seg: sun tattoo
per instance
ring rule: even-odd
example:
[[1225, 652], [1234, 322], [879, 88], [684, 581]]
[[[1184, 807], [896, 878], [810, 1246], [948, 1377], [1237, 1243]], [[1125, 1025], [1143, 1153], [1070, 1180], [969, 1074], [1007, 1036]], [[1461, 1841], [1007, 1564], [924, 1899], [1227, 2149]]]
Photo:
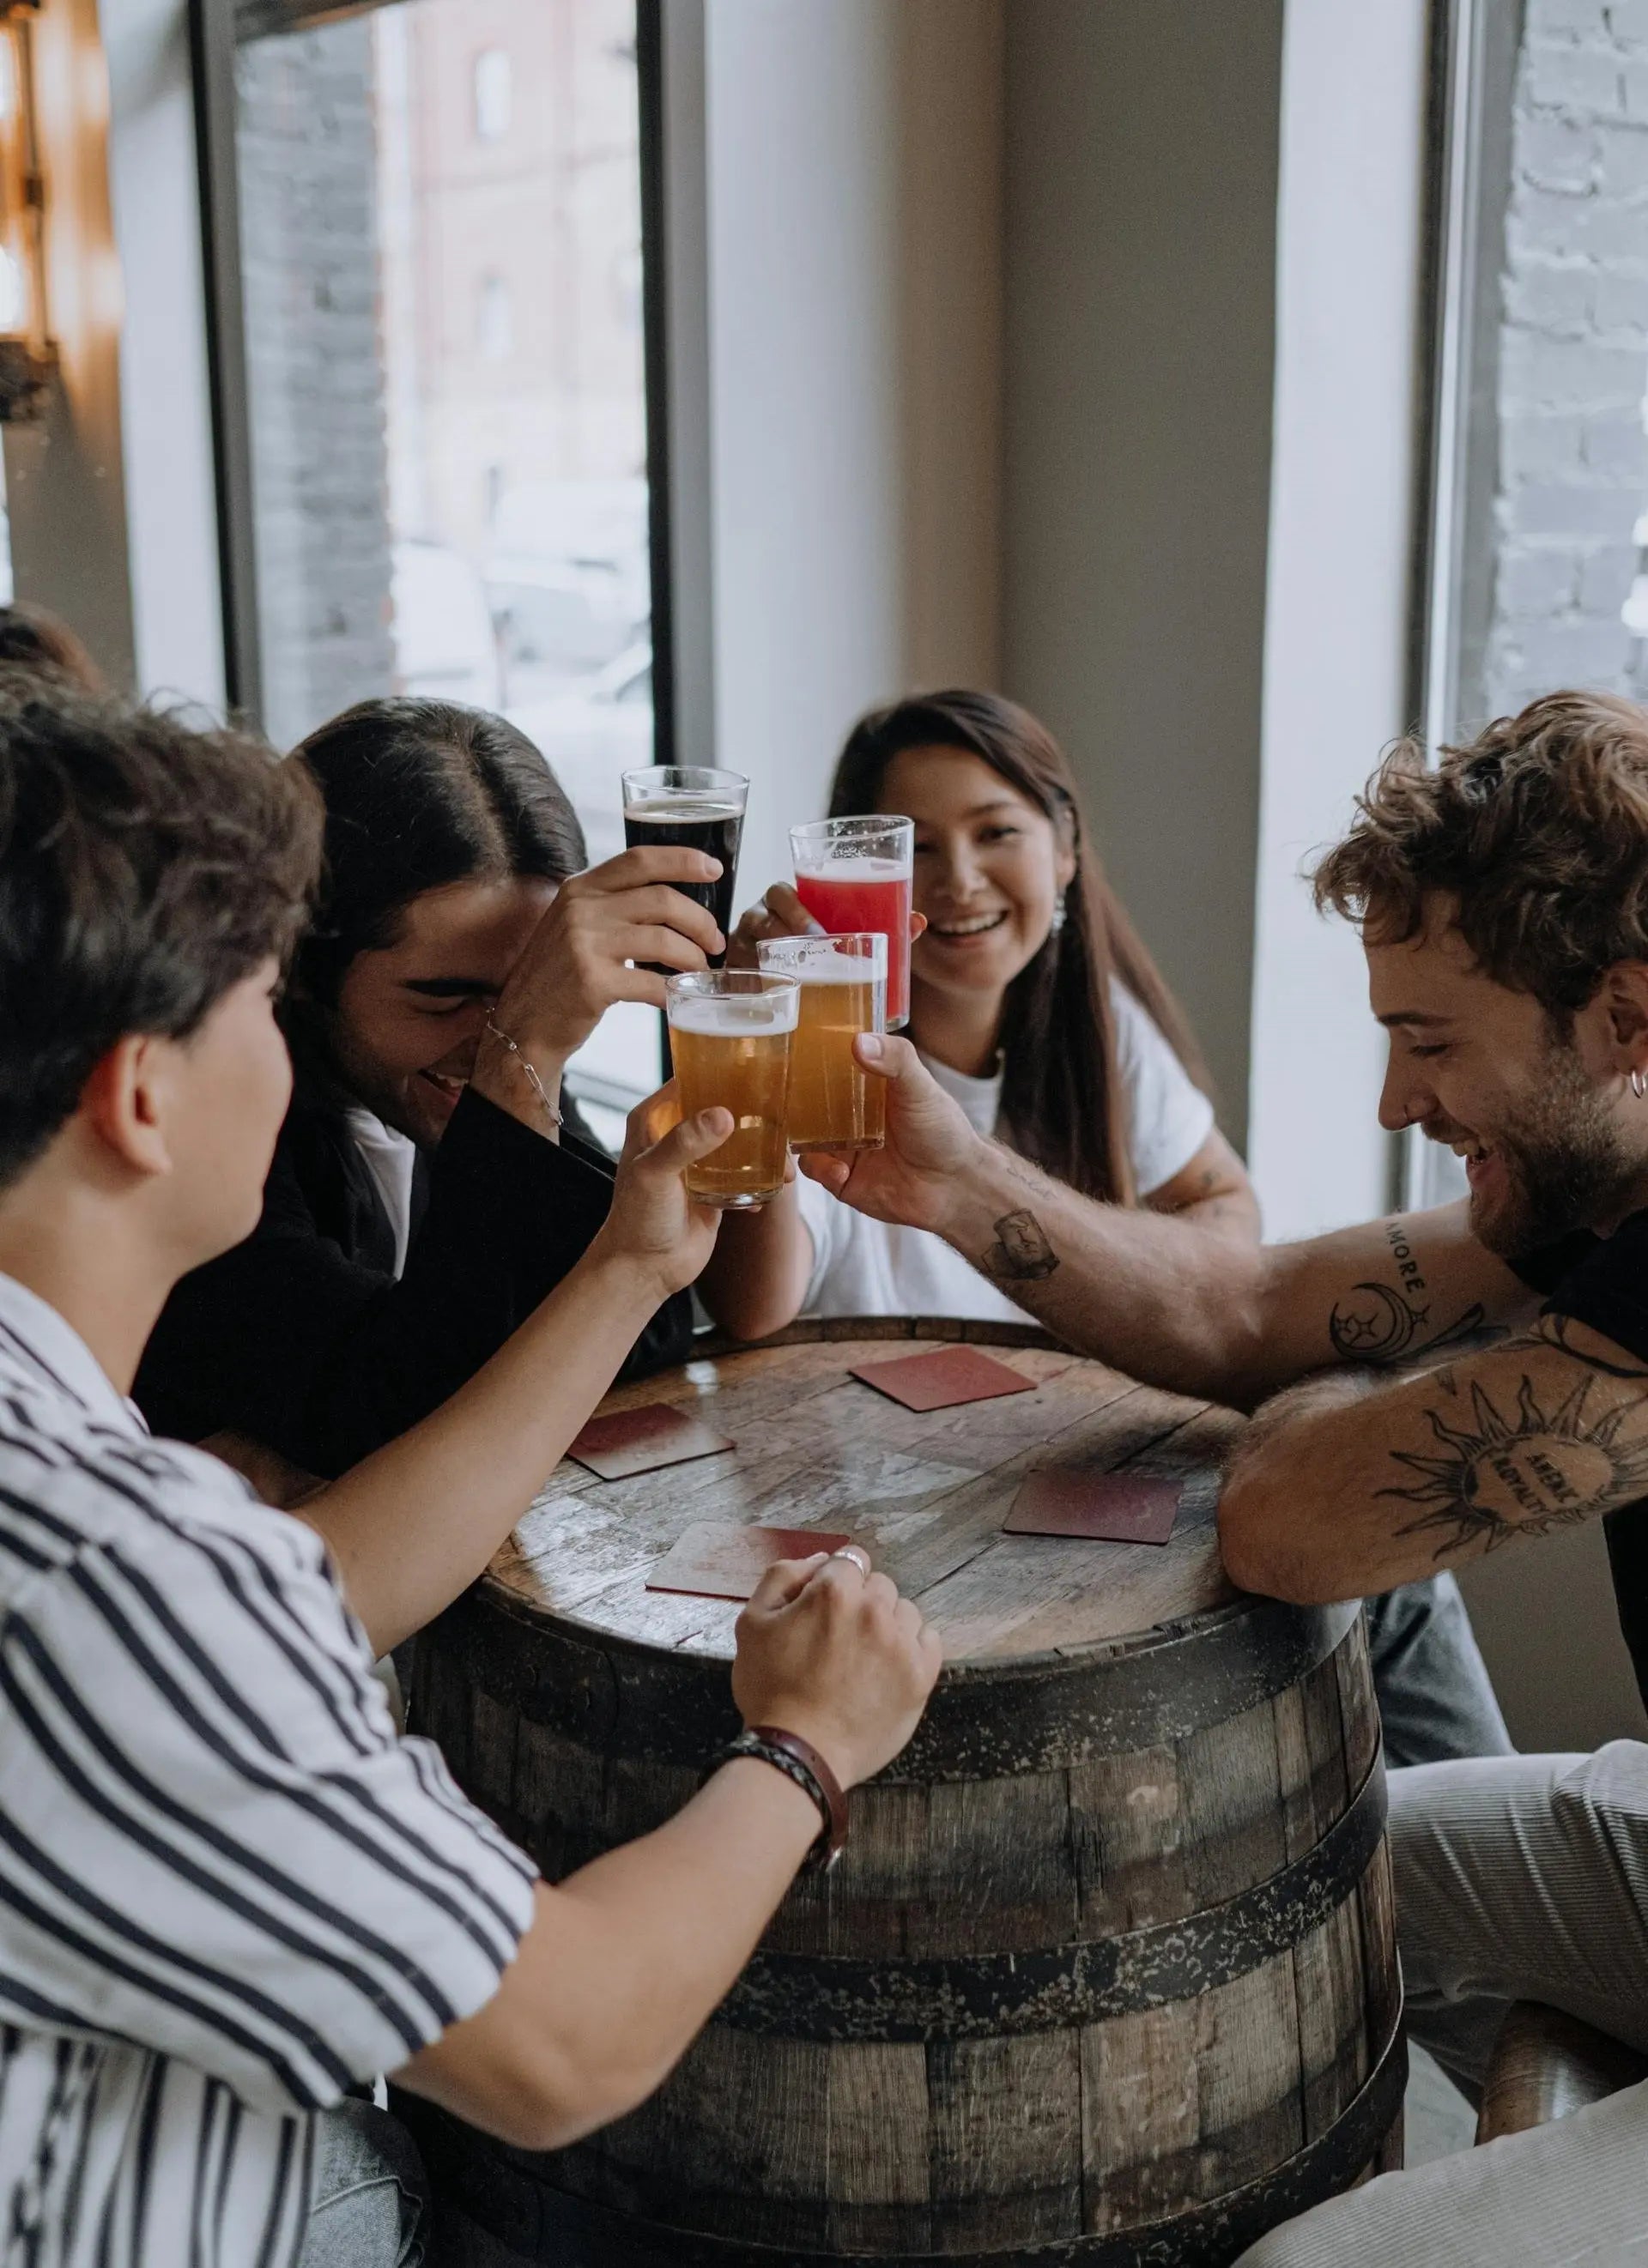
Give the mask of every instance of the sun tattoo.
[[1630, 1404], [1617, 1404], [1593, 1420], [1585, 1412], [1594, 1378], [1585, 1375], [1548, 1414], [1539, 1406], [1531, 1378], [1523, 1376], [1512, 1416], [1504, 1416], [1478, 1382], [1469, 1388], [1473, 1425], [1450, 1425], [1434, 1408], [1425, 1413], [1440, 1450], [1435, 1456], [1393, 1451], [1393, 1461], [1421, 1476], [1421, 1484], [1378, 1491], [1429, 1509], [1398, 1534], [1438, 1533], [1437, 1558], [1474, 1543], [1489, 1551], [1518, 1533], [1542, 1535], [1648, 1492], [1648, 1439], [1620, 1440], [1625, 1419], [1641, 1414]]

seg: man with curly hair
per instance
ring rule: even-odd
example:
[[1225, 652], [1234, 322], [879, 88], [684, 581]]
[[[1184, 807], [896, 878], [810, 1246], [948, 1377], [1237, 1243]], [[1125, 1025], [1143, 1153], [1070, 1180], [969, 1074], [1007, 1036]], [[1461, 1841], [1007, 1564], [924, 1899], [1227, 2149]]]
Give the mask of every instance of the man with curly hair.
[[[1430, 766], [1412, 741], [1392, 750], [1314, 878], [1318, 903], [1356, 922], [1366, 950], [1372, 1009], [1391, 1042], [1379, 1116], [1392, 1132], [1415, 1125], [1464, 1159], [1469, 1199], [1286, 1247], [1208, 1248], [1171, 1219], [1090, 1203], [976, 1134], [901, 1041], [860, 1042], [889, 1079], [888, 1148], [806, 1165], [850, 1204], [937, 1232], [1067, 1340], [1151, 1382], [1260, 1410], [1230, 1468], [1219, 1521], [1228, 1572], [1246, 1588], [1306, 1603], [1371, 1594], [1600, 1515], [1606, 1521], [1623, 1631], [1648, 1685], [1648, 713], [1619, 698], [1567, 691], [1546, 696]], [[1505, 1756], [1421, 1766], [1391, 1776], [1391, 1823], [1409, 2028], [1473, 2094], [1509, 2001], [1548, 2002], [1648, 2051], [1648, 1745], [1621, 1741], [1592, 1756]], [[1421, 2268], [1637, 2259], [1648, 2247], [1648, 2087], [1633, 2088], [1554, 2125], [1364, 2186], [1261, 2240], [1245, 2268]]]

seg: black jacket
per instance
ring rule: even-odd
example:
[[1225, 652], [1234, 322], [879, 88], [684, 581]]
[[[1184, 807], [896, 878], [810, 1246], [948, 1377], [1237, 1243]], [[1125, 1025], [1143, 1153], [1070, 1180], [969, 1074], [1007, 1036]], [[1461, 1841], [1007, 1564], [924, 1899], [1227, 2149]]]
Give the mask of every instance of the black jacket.
[[[262, 1222], [247, 1241], [184, 1278], [175, 1289], [148, 1344], [133, 1392], [155, 1432], [193, 1441], [225, 1428], [252, 1436], [308, 1471], [330, 1478], [418, 1422], [471, 1376], [577, 1262], [606, 1218], [615, 1168], [570, 1115], [559, 1144], [551, 1144], [471, 1090], [461, 1099], [438, 1149], [418, 1167], [411, 1240], [402, 1279], [393, 1279], [394, 1233], [384, 1206], [339, 1106], [299, 1089], [283, 1129], [266, 1186]], [[685, 1359], [692, 1331], [690, 1298], [681, 1293], [657, 1312], [620, 1374], [636, 1377]]]

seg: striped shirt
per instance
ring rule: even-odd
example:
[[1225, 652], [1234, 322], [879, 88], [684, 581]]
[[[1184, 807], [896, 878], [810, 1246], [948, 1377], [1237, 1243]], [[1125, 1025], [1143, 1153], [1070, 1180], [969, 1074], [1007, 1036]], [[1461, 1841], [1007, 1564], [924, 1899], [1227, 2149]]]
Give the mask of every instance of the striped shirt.
[[0, 1275], [0, 2264], [19, 2268], [287, 2268], [300, 2250], [310, 2196], [314, 2117], [353, 2084], [395, 2067], [491, 1998], [531, 1915], [533, 1868], [456, 1790], [431, 1746], [396, 1738], [364, 1634], [342, 1602], [319, 1536], [295, 1518], [262, 1507], [230, 1470], [201, 1452], [151, 1440], [67, 1322], [25, 1288]]

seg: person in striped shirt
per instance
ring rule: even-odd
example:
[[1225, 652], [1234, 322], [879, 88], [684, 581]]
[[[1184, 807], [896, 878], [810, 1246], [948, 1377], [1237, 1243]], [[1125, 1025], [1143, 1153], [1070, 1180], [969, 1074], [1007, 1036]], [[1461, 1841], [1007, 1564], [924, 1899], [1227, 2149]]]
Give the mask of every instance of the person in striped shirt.
[[812, 1761], [796, 1779], [760, 1752], [728, 1759], [673, 1822], [553, 1888], [457, 1790], [427, 1743], [397, 1739], [371, 1665], [478, 1574], [622, 1361], [647, 1314], [697, 1274], [714, 1240], [714, 1218], [687, 1200], [682, 1172], [729, 1130], [722, 1111], [659, 1132], [668, 1110], [635, 1114], [608, 1219], [573, 1271], [442, 1409], [288, 1515], [203, 1451], [150, 1438], [126, 1395], [145, 1337], [174, 1280], [252, 1225], [292, 1079], [273, 1001], [314, 882], [321, 818], [300, 775], [246, 737], [0, 674], [0, 2264], [16, 2268], [387, 2268], [423, 2257], [416, 2153], [358, 2089], [381, 2073], [523, 2147], [555, 2147], [633, 2107], [660, 2081], [732, 1981], [819, 1832], [831, 1775], [845, 1787], [882, 1766], [908, 1739], [938, 1670], [937, 1638], [888, 1581], [839, 1557], [773, 1569], [742, 1620], [732, 1692], [747, 1724], [780, 1727]]

